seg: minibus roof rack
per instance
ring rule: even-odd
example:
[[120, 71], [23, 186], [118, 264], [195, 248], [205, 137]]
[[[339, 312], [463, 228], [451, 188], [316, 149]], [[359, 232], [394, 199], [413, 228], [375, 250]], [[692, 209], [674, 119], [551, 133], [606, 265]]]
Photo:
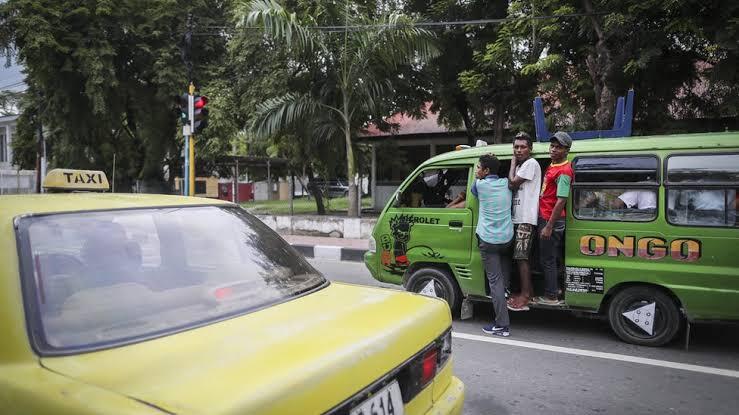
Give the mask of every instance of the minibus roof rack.
[[[617, 101], [613, 127], [611, 130], [572, 131], [568, 133], [573, 140], [589, 139], [596, 138], [614, 138], [627, 137], [631, 136], [632, 131], [632, 127], [634, 96], [634, 90], [629, 88], [625, 101], [623, 96], [618, 97]], [[533, 100], [536, 135], [538, 142], [548, 142], [552, 134], [547, 129], [543, 106], [543, 102], [541, 97], [537, 97]]]

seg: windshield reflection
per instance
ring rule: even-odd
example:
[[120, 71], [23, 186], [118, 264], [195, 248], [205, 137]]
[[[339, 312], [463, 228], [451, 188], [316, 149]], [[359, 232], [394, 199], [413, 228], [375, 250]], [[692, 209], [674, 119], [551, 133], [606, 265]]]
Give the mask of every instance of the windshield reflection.
[[257, 219], [237, 207], [200, 207], [145, 209], [63, 214], [26, 218], [21, 221], [20, 231], [28, 242], [23, 251], [31, 260], [33, 269], [25, 275], [34, 291], [33, 298], [40, 317], [42, 344], [55, 349], [98, 347], [195, 326], [243, 313], [294, 297], [324, 284], [326, 280], [274, 232]]

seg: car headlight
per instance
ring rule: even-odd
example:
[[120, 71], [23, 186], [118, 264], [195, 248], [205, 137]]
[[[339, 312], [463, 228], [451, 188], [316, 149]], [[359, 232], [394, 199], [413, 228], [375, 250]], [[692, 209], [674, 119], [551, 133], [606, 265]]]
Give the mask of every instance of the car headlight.
[[372, 236], [370, 236], [369, 241], [369, 251], [373, 253], [377, 252], [376, 251], [376, 242], [374, 237]]

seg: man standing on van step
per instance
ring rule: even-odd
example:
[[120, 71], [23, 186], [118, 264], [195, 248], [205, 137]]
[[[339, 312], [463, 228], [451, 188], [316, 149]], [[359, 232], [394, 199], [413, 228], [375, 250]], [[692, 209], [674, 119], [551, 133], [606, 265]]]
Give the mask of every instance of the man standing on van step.
[[513, 154], [509, 175], [509, 188], [514, 191], [512, 211], [512, 219], [515, 229], [515, 239], [513, 259], [517, 262], [520, 280], [520, 294], [509, 299], [507, 308], [513, 311], [529, 311], [528, 303], [533, 298], [533, 292], [529, 262], [538, 218], [539, 199], [541, 184], [541, 170], [538, 162], [530, 156], [534, 145], [531, 138], [526, 132], [520, 132], [515, 137], [513, 143]]
[[562, 301], [559, 298], [558, 269], [558, 261], [562, 252], [564, 238], [566, 213], [565, 208], [567, 200], [574, 177], [574, 173], [567, 156], [572, 144], [572, 139], [567, 133], [559, 131], [550, 138], [550, 146], [549, 150], [551, 162], [545, 173], [539, 201], [539, 244], [540, 258], [545, 280], [545, 295], [533, 299], [536, 303], [546, 305], [561, 305]]
[[488, 281], [495, 314], [494, 325], [482, 327], [485, 333], [506, 337], [509, 336], [509, 318], [505, 295], [505, 283], [507, 279], [507, 266], [510, 261], [501, 261], [501, 254], [507, 252], [513, 239], [513, 227], [511, 217], [511, 211], [512, 193], [508, 186], [508, 179], [498, 177], [497, 173], [501, 164], [494, 155], [488, 154], [480, 157], [476, 172], [477, 180], [473, 184], [471, 192], [479, 201], [479, 215], [476, 233], [478, 239], [481, 258]]

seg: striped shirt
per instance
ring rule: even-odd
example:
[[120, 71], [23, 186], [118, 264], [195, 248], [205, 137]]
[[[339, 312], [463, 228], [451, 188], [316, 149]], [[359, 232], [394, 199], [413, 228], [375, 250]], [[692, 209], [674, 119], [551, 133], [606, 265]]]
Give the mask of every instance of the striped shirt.
[[508, 180], [505, 178], [500, 178], [496, 175], [489, 175], [482, 179], [476, 180], [473, 184], [471, 191], [473, 195], [477, 197], [479, 201], [479, 216], [476, 231], [479, 238], [488, 243], [493, 244], [501, 244], [508, 243], [513, 237], [513, 225], [511, 215], [512, 197], [512, 193], [508, 186]]

